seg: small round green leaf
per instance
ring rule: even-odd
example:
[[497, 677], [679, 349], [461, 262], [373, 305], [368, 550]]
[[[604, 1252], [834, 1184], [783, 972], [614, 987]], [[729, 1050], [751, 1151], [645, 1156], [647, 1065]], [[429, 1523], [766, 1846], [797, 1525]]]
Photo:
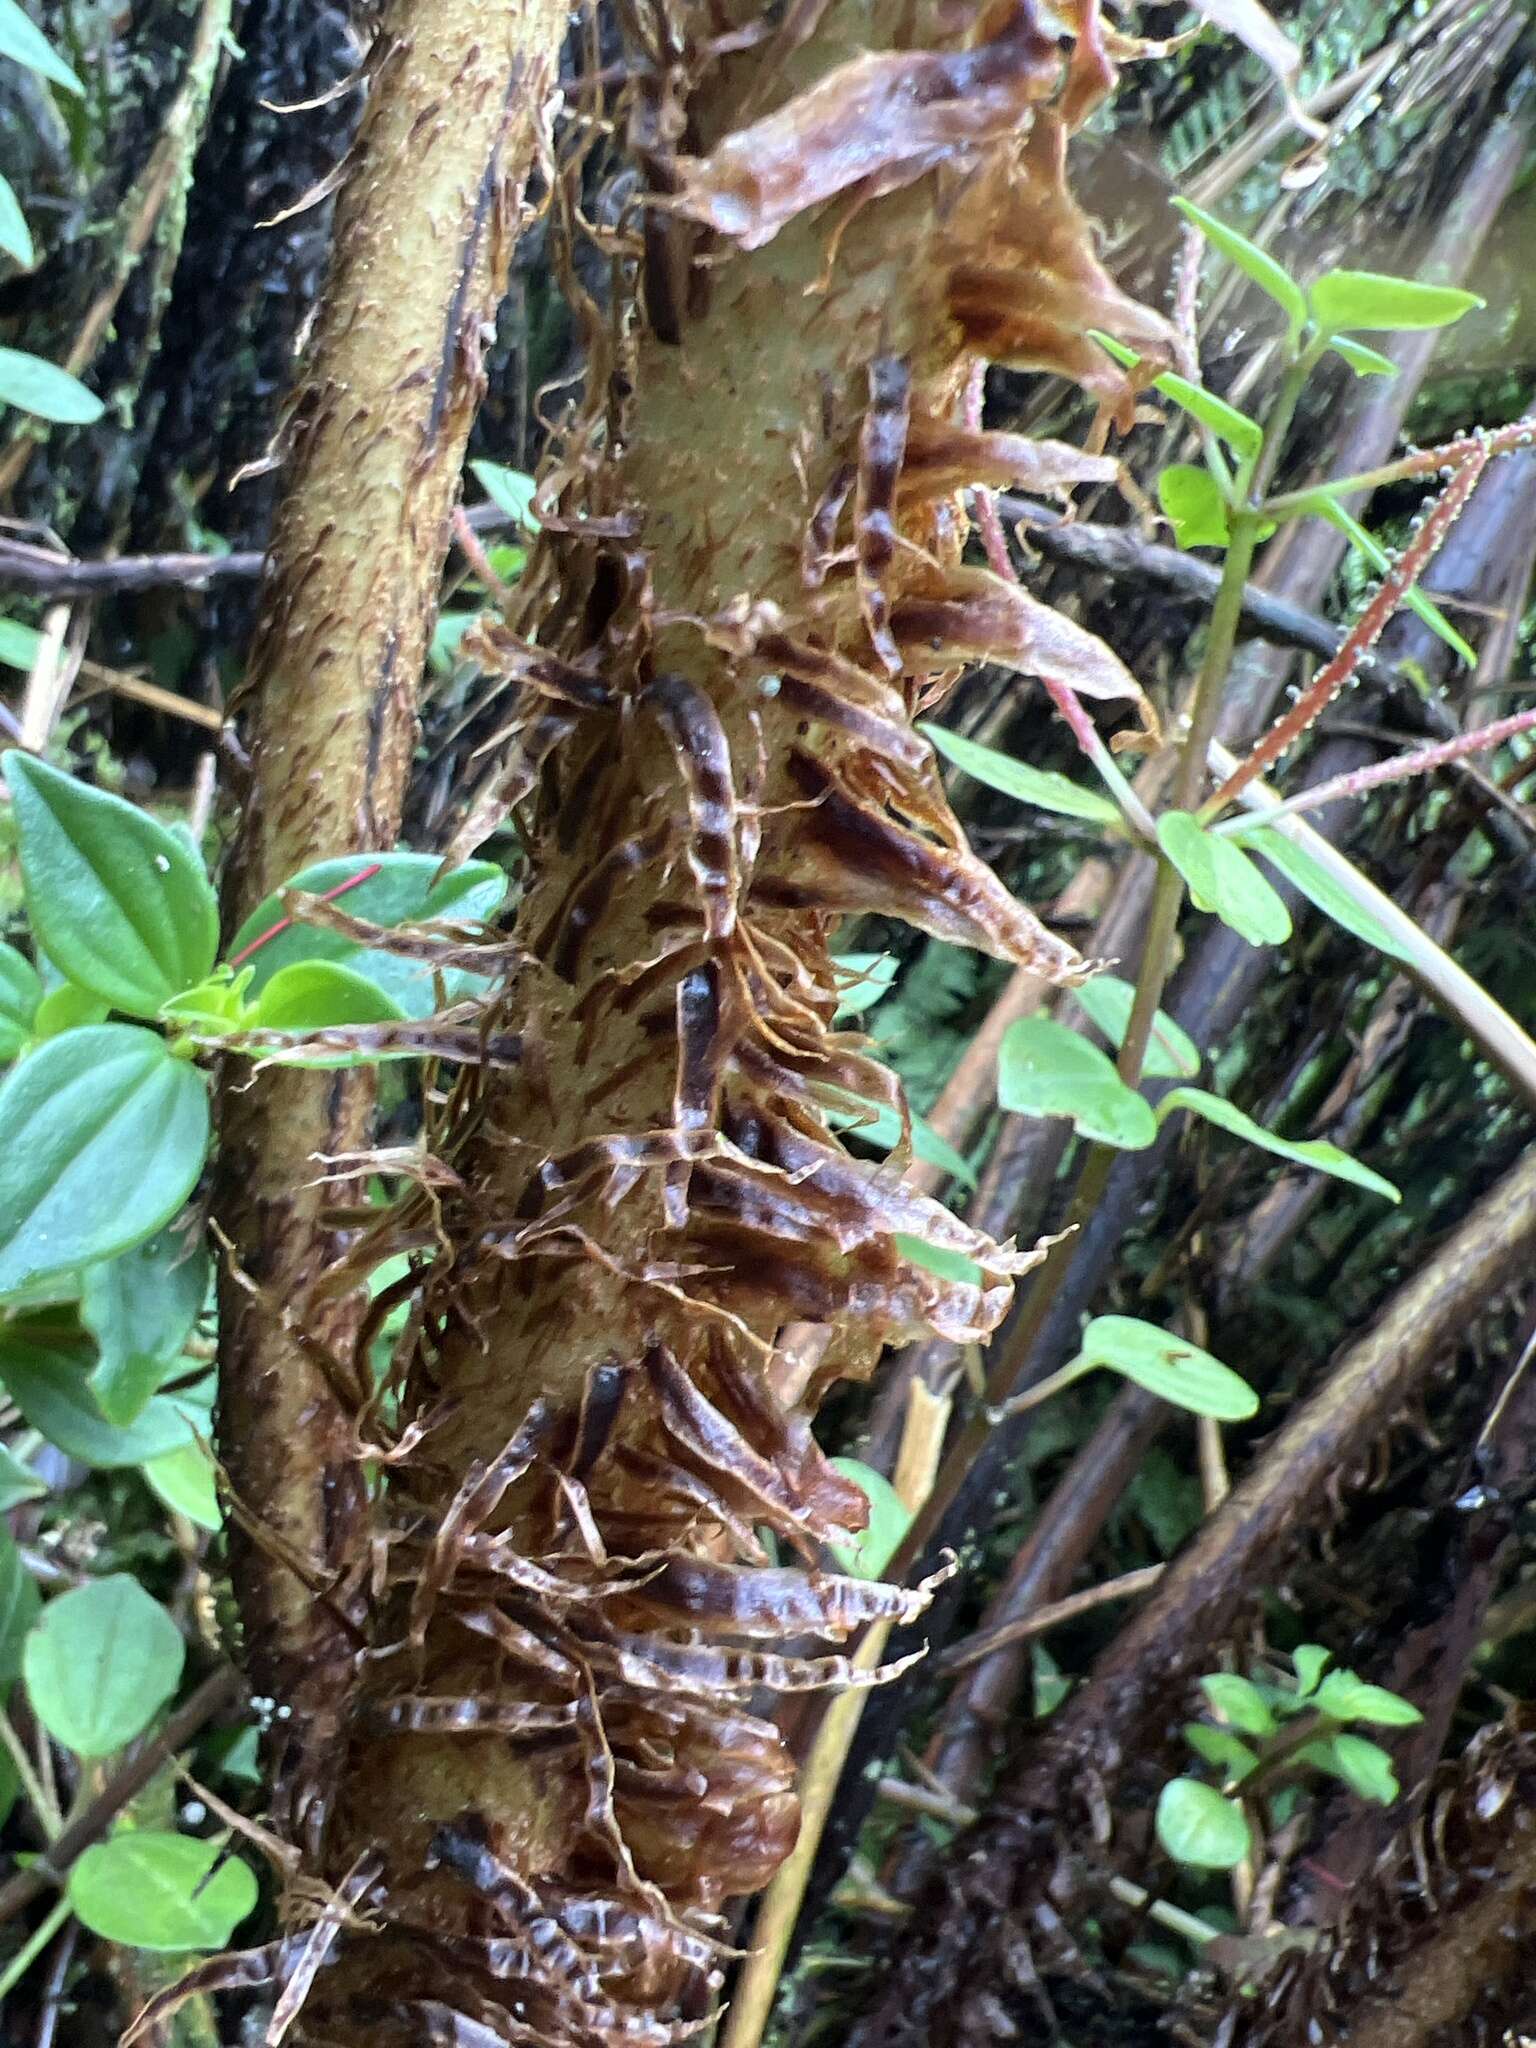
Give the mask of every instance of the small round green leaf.
[[1291, 919], [1284, 901], [1236, 844], [1207, 832], [1188, 812], [1169, 811], [1158, 820], [1158, 838], [1164, 852], [1183, 877], [1196, 907], [1213, 913], [1252, 945], [1278, 945], [1291, 935]]
[[249, 1022], [260, 1029], [306, 1032], [349, 1025], [366, 1025], [401, 1021], [404, 1013], [381, 988], [363, 974], [331, 961], [300, 961], [279, 970], [263, 987]]
[[995, 749], [931, 723], [921, 723], [918, 728], [939, 753], [983, 785], [1047, 811], [1104, 824], [1118, 824], [1120, 815], [1114, 803], [1098, 792], [1080, 786], [1064, 775], [1032, 768]]
[[104, 1418], [90, 1384], [95, 1351], [83, 1334], [55, 1314], [44, 1313], [0, 1324], [0, 1378], [29, 1425], [68, 1455], [98, 1469], [119, 1469], [170, 1453], [211, 1434], [212, 1376], [174, 1394], [155, 1394], [131, 1423], [116, 1426]]
[[1325, 1741], [1311, 1744], [1299, 1752], [1299, 1759], [1338, 1777], [1360, 1796], [1384, 1805], [1392, 1805], [1400, 1795], [1400, 1788], [1389, 1753], [1367, 1738], [1341, 1731]]
[[85, 1850], [71, 1868], [67, 1890], [69, 1902], [81, 1922], [100, 1938], [127, 1946], [167, 1953], [222, 1949], [257, 1903], [258, 1885], [247, 1864], [226, 1856], [220, 1845], [168, 1832], [125, 1829]]
[[70, 1030], [107, 1021], [110, 1006], [99, 997], [71, 982], [66, 981], [48, 990], [38, 1005], [33, 1021], [33, 1034], [40, 1041], [57, 1037]]
[[492, 503], [529, 531], [537, 531], [539, 523], [531, 508], [537, 488], [536, 479], [527, 474], [490, 461], [477, 459], [470, 463], [470, 469], [485, 490]]
[[1263, 1737], [1274, 1733], [1276, 1725], [1273, 1713], [1259, 1690], [1248, 1680], [1236, 1674], [1214, 1673], [1202, 1677], [1200, 1684], [1212, 1706], [1232, 1727], [1246, 1734]]
[[1079, 1034], [1051, 1019], [1031, 1016], [1010, 1026], [999, 1049], [998, 1098], [1001, 1107], [1014, 1113], [1039, 1116], [1068, 1116], [1082, 1136], [1125, 1149], [1141, 1149], [1153, 1142], [1158, 1126], [1150, 1104], [1120, 1079], [1108, 1057]]
[[1474, 294], [1457, 288], [1367, 272], [1337, 269], [1325, 273], [1313, 283], [1310, 293], [1311, 310], [1321, 330], [1330, 335], [1349, 330], [1380, 330], [1403, 331], [1434, 329], [1453, 323], [1486, 302]]
[[1339, 1721], [1360, 1721], [1383, 1726], [1408, 1726], [1420, 1724], [1423, 1715], [1412, 1703], [1387, 1689], [1361, 1680], [1352, 1671], [1338, 1670], [1328, 1673], [1317, 1690], [1314, 1703], [1321, 1712]]
[[82, 1277], [80, 1319], [98, 1342], [99, 1358], [90, 1382], [104, 1417], [113, 1424], [130, 1423], [141, 1413], [189, 1336], [208, 1292], [209, 1262], [202, 1246], [173, 1231], [165, 1231], [119, 1257], [88, 1268]]
[[190, 1064], [173, 1056], [163, 1040], [141, 1027], [105, 1023], [72, 1030], [44, 1044], [9, 1072], [0, 1089], [0, 1295], [11, 1294], [40, 1279], [112, 1257], [149, 1237], [174, 1216], [197, 1183], [207, 1151], [210, 1127], [207, 1083]]
[[14, 946], [0, 942], [0, 1062], [14, 1059], [31, 1037], [38, 1006], [43, 999], [43, 985], [35, 968]]
[[152, 1018], [167, 1000], [206, 977], [218, 951], [218, 913], [213, 891], [200, 863], [181, 837], [111, 792], [94, 789], [26, 754], [12, 750], [3, 759], [15, 811], [28, 913], [45, 952], [70, 980], [128, 1014]]
[[120, 1573], [60, 1595], [49, 1602], [24, 1643], [23, 1672], [33, 1710], [55, 1738], [82, 1757], [97, 1758], [113, 1753], [142, 1732], [179, 1684], [184, 1661], [183, 1638], [170, 1616], [129, 1576]]
[[103, 403], [68, 371], [32, 354], [7, 347], [0, 347], [0, 403], [54, 423], [88, 425], [95, 423], [103, 414]]
[[[438, 879], [442, 864], [437, 855], [400, 851], [346, 855], [319, 862], [294, 875], [283, 889], [333, 898], [339, 911], [382, 928], [440, 920], [473, 923], [491, 918], [507, 892], [507, 876], [491, 861], [469, 861]], [[230, 963], [252, 967], [251, 993], [258, 996], [280, 970], [302, 961], [326, 961], [341, 965], [375, 983], [398, 1007], [398, 1014], [420, 1020], [432, 1014], [436, 1006], [434, 970], [430, 961], [412, 960], [366, 947], [336, 931], [286, 920], [280, 891], [265, 899], [242, 924], [227, 948]], [[485, 988], [486, 978], [455, 967], [440, 974], [449, 1001], [460, 1000]]]
[[1252, 1847], [1250, 1826], [1241, 1808], [1209, 1786], [1192, 1779], [1178, 1777], [1165, 1784], [1156, 1809], [1156, 1835], [1167, 1853], [1181, 1863], [1203, 1869], [1231, 1869], [1241, 1862]]
[[1204, 545], [1225, 546], [1230, 538], [1228, 507], [1216, 478], [1204, 467], [1177, 463], [1162, 470], [1156, 480], [1160, 507], [1173, 526], [1177, 545], [1187, 548]]
[[1208, 1352], [1148, 1322], [1120, 1315], [1104, 1315], [1090, 1320], [1083, 1333], [1080, 1351], [1073, 1364], [1079, 1372], [1106, 1367], [1190, 1412], [1225, 1421], [1247, 1420], [1258, 1411], [1258, 1399], [1246, 1382]]
[[831, 1460], [833, 1467], [856, 1483], [869, 1501], [869, 1518], [864, 1530], [848, 1544], [830, 1546], [840, 1570], [854, 1577], [879, 1580], [909, 1529], [912, 1517], [886, 1477], [873, 1468], [853, 1458], [837, 1457]]
[[1228, 1730], [1193, 1722], [1185, 1724], [1183, 1732], [1188, 1743], [1203, 1760], [1222, 1767], [1232, 1783], [1239, 1783], [1259, 1766], [1258, 1755]]
[[215, 1534], [223, 1525], [223, 1513], [218, 1498], [213, 1461], [204, 1446], [194, 1440], [143, 1464], [141, 1469], [146, 1482], [166, 1506], [201, 1528]]

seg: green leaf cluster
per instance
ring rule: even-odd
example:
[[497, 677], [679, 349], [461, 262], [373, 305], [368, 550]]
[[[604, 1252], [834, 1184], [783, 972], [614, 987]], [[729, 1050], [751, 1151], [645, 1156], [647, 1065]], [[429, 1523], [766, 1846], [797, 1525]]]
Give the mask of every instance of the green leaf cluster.
[[1316, 1772], [1341, 1780], [1360, 1796], [1382, 1804], [1393, 1804], [1400, 1792], [1389, 1754], [1355, 1729], [1355, 1723], [1393, 1728], [1415, 1725], [1423, 1717], [1409, 1701], [1344, 1669], [1328, 1670], [1331, 1654], [1320, 1644], [1300, 1644], [1292, 1653], [1293, 1676], [1289, 1684], [1225, 1673], [1207, 1674], [1199, 1683], [1217, 1723], [1191, 1722], [1183, 1730], [1190, 1749], [1222, 1775], [1220, 1787], [1194, 1777], [1178, 1777], [1165, 1784], [1157, 1807], [1156, 1828], [1161, 1845], [1177, 1861], [1196, 1868], [1227, 1869], [1244, 1860], [1253, 1848], [1254, 1797], [1242, 1788], [1262, 1771], [1268, 1787]]

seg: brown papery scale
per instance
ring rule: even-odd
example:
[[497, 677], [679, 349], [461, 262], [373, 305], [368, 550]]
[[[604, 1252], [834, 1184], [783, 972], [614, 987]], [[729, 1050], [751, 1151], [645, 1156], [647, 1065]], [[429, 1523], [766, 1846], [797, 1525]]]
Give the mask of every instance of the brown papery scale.
[[[1072, 983], [1087, 970], [967, 849], [911, 711], [939, 696], [993, 622], [1020, 667], [1049, 637], [1003, 589], [958, 568], [968, 480], [1103, 478], [1104, 461], [948, 426], [979, 356], [1067, 374], [1128, 423], [1134, 394], [1083, 331], [1096, 325], [1156, 351], [1164, 326], [1115, 290], [1062, 178], [1066, 119], [1081, 120], [1111, 76], [1093, 8], [1075, 9], [1076, 40], [1013, 0], [981, 13], [936, 6], [792, 8], [761, 38], [724, 35], [720, 9], [628, 10], [628, 77], [618, 104], [656, 200], [608, 241], [624, 302], [611, 318], [574, 286], [589, 351], [585, 392], [540, 483], [543, 530], [510, 614], [471, 642], [503, 710], [496, 781], [464, 796], [473, 834], [515, 803], [531, 866], [507, 989], [482, 1028], [519, 1040], [519, 1065], [468, 1067], [428, 1120], [436, 1158], [387, 1227], [422, 1259], [422, 1306], [400, 1365], [399, 1425], [414, 1447], [387, 1464], [368, 1579], [372, 1613], [347, 1710], [352, 1735], [335, 1781], [309, 1789], [325, 1818], [322, 1884], [348, 1896], [317, 1967], [304, 1908], [265, 1958], [280, 1985], [302, 1959], [311, 1982], [294, 2036], [315, 2043], [666, 2047], [709, 2019], [729, 1960], [724, 1909], [771, 1878], [797, 1834], [794, 1768], [768, 1711], [774, 1692], [861, 1681], [837, 1654], [795, 1647], [920, 1614], [928, 1597], [830, 1573], [823, 1547], [863, 1525], [865, 1498], [817, 1449], [808, 1418], [831, 1381], [868, 1375], [888, 1342], [984, 1339], [1037, 1254], [995, 1245], [882, 1168], [847, 1153], [827, 1112], [896, 1098], [892, 1079], [834, 1019], [840, 990], [828, 943], [847, 916], [872, 911]], [[824, 1324], [830, 1337], [802, 1404], [780, 1398], [775, 1345], [793, 1321]], [[552, 213], [572, 233], [580, 164], [568, 162]], [[1057, 643], [1091, 688], [1080, 633]]]

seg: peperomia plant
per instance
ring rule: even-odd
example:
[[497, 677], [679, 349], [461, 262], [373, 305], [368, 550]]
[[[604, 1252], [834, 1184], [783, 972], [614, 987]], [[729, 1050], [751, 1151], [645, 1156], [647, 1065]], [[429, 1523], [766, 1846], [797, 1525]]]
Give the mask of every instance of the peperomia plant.
[[472, 966], [477, 931], [460, 932], [457, 947], [419, 927], [444, 921], [479, 928], [507, 893], [503, 870], [482, 860], [440, 876], [437, 857], [403, 851], [344, 857], [312, 866], [252, 913], [221, 955], [216, 896], [191, 836], [20, 751], [4, 756], [34, 957], [0, 946], [0, 1054], [10, 1065], [0, 1095], [0, 1378], [32, 1429], [70, 1455], [99, 1468], [137, 1466], [181, 1510], [214, 1527], [219, 1513], [198, 1439], [208, 1436], [212, 1389], [206, 1358], [188, 1354], [210, 1285], [200, 1217], [187, 1207], [202, 1175], [212, 1134], [205, 1062], [220, 1047], [279, 1062], [339, 1065], [419, 1054], [472, 1057], [474, 1034], [461, 1031], [490, 982]]
[[1400, 1792], [1388, 1752], [1358, 1731], [1360, 1726], [1407, 1727], [1423, 1719], [1411, 1702], [1342, 1668], [1329, 1671], [1330, 1653], [1318, 1644], [1301, 1644], [1291, 1654], [1293, 1674], [1288, 1683], [1227, 1673], [1211, 1673], [1199, 1681], [1214, 1719], [1187, 1723], [1184, 1738], [1197, 1757], [1217, 1774], [1217, 1782], [1194, 1776], [1178, 1776], [1164, 1785], [1155, 1814], [1158, 1840], [1175, 1861], [1203, 1869], [1232, 1869], [1257, 1852], [1266, 1820], [1277, 1822], [1294, 1803], [1297, 1786], [1320, 1774], [1340, 1780], [1360, 1797], [1389, 1806]]

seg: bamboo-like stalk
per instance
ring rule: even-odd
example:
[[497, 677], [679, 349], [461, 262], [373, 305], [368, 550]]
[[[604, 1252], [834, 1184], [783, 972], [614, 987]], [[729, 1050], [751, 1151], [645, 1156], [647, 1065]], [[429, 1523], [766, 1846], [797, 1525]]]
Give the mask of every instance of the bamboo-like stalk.
[[[503, 290], [523, 186], [544, 121], [567, 14], [554, 0], [388, 0], [372, 46], [368, 104], [336, 210], [334, 260], [287, 428], [288, 472], [264, 582], [261, 617], [238, 710], [248, 711], [249, 781], [225, 895], [232, 922], [310, 861], [394, 844], [415, 727], [415, 704], [470, 424], [483, 386], [483, 340]], [[364, 1076], [232, 1070], [224, 1079], [214, 1217], [234, 1246], [221, 1294], [220, 1448], [238, 1503], [234, 1564], [253, 1689], [285, 1704], [276, 1805], [281, 1823], [301, 1830], [357, 1636], [348, 1623], [345, 1575], [364, 1541], [362, 1476], [352, 1430], [323, 1367], [324, 1350], [345, 1344], [346, 1315], [299, 1331], [294, 1306], [338, 1251], [319, 1219], [315, 1156], [356, 1150], [366, 1133], [372, 1091]]]

